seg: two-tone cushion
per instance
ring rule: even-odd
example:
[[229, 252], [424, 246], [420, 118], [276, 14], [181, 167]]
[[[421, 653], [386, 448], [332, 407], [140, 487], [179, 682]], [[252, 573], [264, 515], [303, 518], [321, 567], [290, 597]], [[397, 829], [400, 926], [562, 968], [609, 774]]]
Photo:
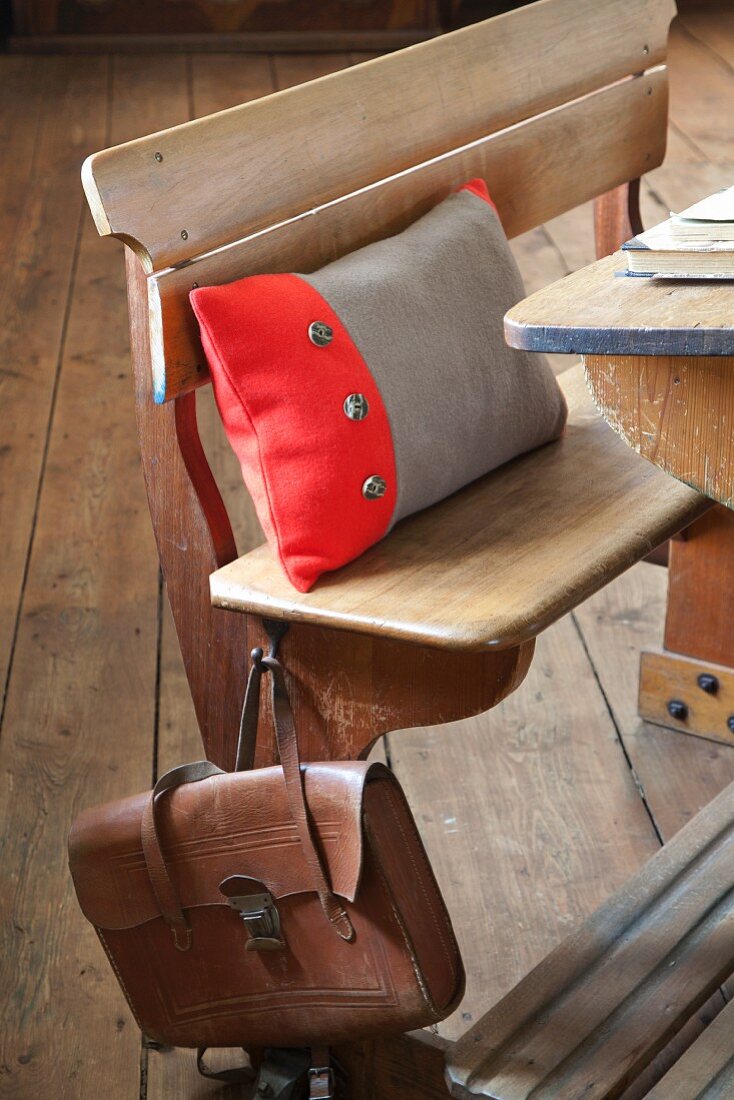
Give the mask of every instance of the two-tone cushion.
[[517, 455], [559, 437], [565, 423], [567, 407], [546, 359], [505, 346], [502, 315], [524, 295], [521, 278], [483, 180], [470, 182], [400, 234], [351, 253], [311, 274], [257, 275], [222, 286], [198, 288], [191, 294], [222, 420], [267, 538], [295, 588], [306, 592], [323, 572], [343, 566], [387, 533], [401, 518], [432, 504]]

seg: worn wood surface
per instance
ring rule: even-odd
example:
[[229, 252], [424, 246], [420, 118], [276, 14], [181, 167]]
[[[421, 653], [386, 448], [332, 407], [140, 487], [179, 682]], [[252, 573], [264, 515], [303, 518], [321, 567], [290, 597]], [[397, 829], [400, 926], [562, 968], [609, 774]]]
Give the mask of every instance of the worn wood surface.
[[452, 915], [467, 968], [467, 991], [460, 1008], [438, 1027], [444, 1037], [455, 1041], [654, 852], [659, 845], [622, 752], [602, 694], [589, 672], [588, 661], [572, 621], [566, 618], [538, 639], [536, 655], [522, 688], [494, 710], [474, 720], [451, 726], [404, 731], [387, 737], [390, 762], [408, 795]]
[[[363, 754], [380, 735], [392, 730], [450, 722], [487, 711], [521, 684], [530, 665], [534, 644], [533, 640], [507, 650], [459, 653], [393, 641], [388, 637], [374, 637], [294, 624], [282, 642], [280, 650], [287, 674], [303, 759], [353, 759]], [[277, 758], [269, 708], [255, 759], [260, 766], [268, 765]], [[258, 620], [248, 617], [248, 650], [257, 645], [267, 647], [267, 637]], [[232, 756], [236, 747], [234, 736], [227, 746]], [[226, 618], [243, 618], [230, 612]]]
[[[79, 245], [38, 512], [24, 589], [0, 743], [2, 858], [0, 981], [3, 991], [0, 1030], [0, 1095], [11, 1097], [99, 1096], [139, 1094], [140, 1038], [113, 977], [104, 966], [94, 932], [80, 917], [66, 866], [65, 836], [79, 808], [150, 784], [156, 684], [156, 561], [147, 508], [140, 494], [137, 448], [129, 392], [129, 366], [121, 256], [110, 258], [90, 220], [85, 220]], [[74, 125], [105, 124], [107, 63], [95, 61], [83, 70], [67, 61], [67, 89], [45, 127], [57, 130], [59, 166], [72, 157], [64, 112], [75, 99]], [[42, 312], [56, 310], [54, 294], [67, 295], [58, 285], [58, 227], [46, 239], [43, 263], [36, 259], [35, 276], [43, 287], [42, 271], [49, 271], [48, 292], [40, 293], [37, 310], [26, 317], [28, 339], [55, 357], [54, 325], [44, 331]], [[35, 231], [44, 232], [73, 206], [60, 173], [58, 195], [53, 190], [53, 162], [38, 165], [48, 184]], [[24, 223], [19, 249], [41, 248]], [[29, 464], [36, 461], [33, 439], [25, 440]], [[16, 430], [3, 414], [1, 432]], [[22, 303], [31, 288], [18, 290]], [[43, 450], [45, 430], [35, 447]]]
[[[3, 794], [2, 897], [21, 924], [4, 955], [3, 988], [19, 990], [4, 1000], [0, 1096], [54, 1100], [73, 1089], [75, 1095], [229, 1097], [241, 1091], [199, 1079], [189, 1051], [140, 1051], [122, 995], [68, 894], [63, 839], [77, 808], [146, 787], [152, 776], [138, 772], [142, 757], [161, 770], [202, 754], [195, 716], [165, 600], [156, 614], [155, 552], [135, 447], [125, 349], [126, 312], [121, 264], [105, 241], [83, 241], [84, 259], [58, 288], [64, 306], [79, 293], [95, 319], [83, 342], [74, 338], [61, 362], [56, 413], [23, 444], [24, 462], [33, 464], [54, 429], [37, 511], [36, 534], [17, 635], [0, 746]], [[734, 750], [641, 722], [636, 713], [638, 649], [660, 644], [665, 604], [665, 571], [640, 564], [598, 593], [573, 615], [578, 631], [562, 623], [547, 633], [524, 686], [491, 714], [440, 730], [452, 755], [437, 751], [436, 731], [408, 731], [395, 738], [398, 770], [434, 852], [462, 837], [466, 846], [453, 849], [457, 874], [468, 856], [482, 867], [482, 896], [453, 907], [451, 877], [446, 888], [457, 924], [467, 918], [494, 958], [472, 981], [478, 1013], [486, 1010], [674, 831], [734, 777]], [[149, 57], [114, 61], [112, 77], [99, 105], [130, 124], [107, 139], [121, 140], [185, 118], [185, 103], [206, 88], [221, 99], [203, 111], [229, 106], [263, 70], [262, 58], [194, 56], [187, 63]], [[708, 112], [727, 118], [719, 86], [678, 81], [674, 60], [691, 49], [718, 65], [706, 48], [674, 29], [671, 97], [691, 101], [685, 128], [671, 128], [667, 163], [643, 181], [642, 203], [646, 225], [730, 181], [731, 165], [712, 161], [696, 146], [697, 128], [708, 126]], [[594, 259], [592, 212], [587, 206], [570, 212], [512, 241], [529, 290], [537, 288]], [[236, 469], [206, 412], [209, 390], [199, 391], [200, 425], [243, 552], [261, 539]], [[498, 807], [477, 839], [429, 811], [438, 784], [480, 808]], [[11, 95], [12, 116], [0, 107], [0, 128], [16, 154], [4, 159], [0, 187], [11, 184], [36, 133], [51, 134], [47, 124], [21, 138], [21, 102]], [[0, 56], [0, 92], [11, 89], [8, 64], [30, 63], [27, 103], [41, 92], [55, 59], [21, 59]], [[78, 551], [80, 501], [106, 514]], [[573, 803], [567, 821], [543, 772], [544, 760]], [[64, 602], [71, 591], [87, 609], [81, 649], [75, 619]], [[275, 58], [274, 69], [306, 80], [309, 62]], [[49, 220], [65, 218], [62, 189], [49, 190]], [[72, 572], [59, 582], [56, 562], [63, 546]], [[40, 248], [38, 272], [47, 272], [58, 257]], [[57, 469], [67, 462], [76, 470], [73, 491]], [[54, 906], [44, 909], [38, 883], [54, 890]], [[19, 314], [18, 348], [34, 336]], [[80, 784], [78, 751], [89, 761], [88, 782]], [[73, 412], [56, 424], [67, 387]], [[12, 232], [17, 220], [12, 206], [0, 210]], [[39, 804], [39, 779], [54, 792]], [[20, 223], [24, 248], [34, 223]], [[2, 443], [14, 424], [0, 418]], [[160, 638], [159, 676], [155, 679], [156, 635]], [[14, 352], [4, 362], [5, 371], [21, 361]], [[87, 468], [90, 453], [110, 457]], [[69, 964], [81, 952], [83, 976]], [[111, 428], [117, 416], [128, 417], [125, 429]], [[56, 728], [79, 731], [75, 738], [57, 735]], [[463, 1030], [462, 1009], [450, 1026]], [[569, 360], [559, 355], [553, 364], [564, 370]], [[90, 622], [99, 620], [98, 633], [86, 634]], [[9, 507], [19, 481], [12, 475]], [[73, 305], [69, 333], [78, 328]], [[73, 66], [81, 79], [87, 61]], [[49, 314], [55, 294], [42, 301]], [[708, 20], [707, 36], [720, 25]]]
[[734, 345], [734, 284], [705, 282], [686, 283], [621, 276], [616, 274], [627, 269], [623, 253], [615, 253], [530, 296], [509, 311], [505, 323], [506, 336], [510, 345], [531, 350], [590, 356], [731, 356]]
[[3, 60], [0, 84], [0, 137], [3, 165], [0, 175], [0, 244], [3, 254], [0, 294], [3, 322], [0, 332], [0, 507], [0, 683], [5, 694], [39, 503], [39, 492], [46, 469], [45, 445], [56, 399], [59, 368], [65, 344], [70, 286], [77, 273], [79, 238], [84, 205], [79, 196], [78, 165], [86, 150], [105, 139], [107, 62], [93, 58], [82, 73], [75, 59], [51, 59], [40, 74], [26, 59]]
[[[486, 180], [508, 236], [513, 237], [645, 171], [647, 166], [663, 157], [667, 95], [665, 70], [658, 71], [612, 86], [557, 110], [496, 134], [325, 207], [303, 200], [297, 218], [276, 229], [240, 242], [149, 280], [155, 400], [166, 401], [208, 380], [208, 374], [188, 296], [193, 285], [210, 285], [265, 271], [311, 271], [349, 251], [403, 229], [466, 181], [477, 176]], [[578, 145], [574, 172], [569, 174], [566, 135], [571, 131]]]
[[[671, 652], [642, 652], [640, 664], [639, 715], [649, 722], [709, 738], [729, 745], [734, 744], [734, 728], [729, 728], [728, 721], [734, 726], [734, 669], [694, 660]], [[698, 682], [701, 676], [712, 677], [715, 682], [707, 691]], [[682, 703], [684, 710], [679, 718], [677, 711], [671, 712], [671, 703]], [[712, 685], [710, 679], [704, 684]]]
[[[728, 509], [718, 508], [712, 510], [686, 533], [686, 539], [671, 547], [669, 598], [664, 637], [665, 649], [734, 668], [734, 632], [731, 625], [734, 620], [734, 514]], [[720, 443], [729, 462], [728, 435]]]
[[484, 1096], [499, 1100], [575, 1100], [582, 1095], [590, 1100], [614, 1100], [734, 969], [734, 784], [686, 826], [630, 880], [468, 1032], [447, 1055], [447, 1067], [454, 1097]]
[[216, 606], [343, 629], [349, 629], [450, 649], [510, 646], [535, 635], [709, 507], [703, 499], [640, 461], [598, 418], [578, 369], [560, 377], [572, 410], [564, 439], [512, 462], [431, 509], [407, 519], [357, 561], [318, 582], [309, 594], [299, 594], [291, 587], [267, 547], [256, 549], [211, 576], [212, 596]]
[[[668, 26], [675, 9], [671, 0], [623, 0], [612, 0], [597, 8], [579, 0], [548, 0], [341, 72], [296, 93], [287, 91], [272, 99], [242, 107], [93, 156], [84, 166], [84, 185], [100, 232], [118, 234], [132, 244], [149, 270], [160, 270], [313, 208], [627, 76], [655, 66], [664, 60]], [[410, 111], [404, 111], [399, 89], [410, 88]], [[651, 150], [650, 168], [660, 162], [663, 149]], [[544, 48], [550, 35], [558, 47], [551, 51]], [[303, 153], [303, 135], [308, 135], [309, 156]]]
[[136, 258], [127, 251], [127, 277], [132, 356], [135, 375], [135, 403], [143, 469], [161, 566], [207, 757], [222, 767], [231, 767], [236, 747], [236, 730], [244, 696], [244, 663], [247, 652], [247, 623], [217, 613], [210, 603], [206, 573], [233, 559], [236, 552], [233, 534], [220, 494], [204, 454], [197, 430], [195, 396], [191, 394], [161, 409], [152, 400], [145, 277]]
[[[600, 685], [613, 722], [650, 817], [661, 840], [667, 841], [728, 783], [734, 781], [734, 753], [729, 746], [687, 736], [643, 721], [637, 711], [637, 694], [640, 651], [660, 644], [664, 619], [667, 583], [666, 570], [640, 563], [579, 607], [573, 616], [585, 648], [598, 672]], [[639, 1100], [690, 1044], [723, 1005], [719, 994], [695, 1014], [634, 1084], [624, 1094], [624, 1100]]]
[[730, 1002], [721, 1012], [702, 1035], [674, 1067], [647, 1096], [647, 1100], [729, 1100], [734, 1094], [734, 1046], [732, 1039], [734, 1032], [734, 1003]]
[[623, 243], [642, 231], [643, 227], [641, 219], [639, 203], [640, 181], [636, 179], [628, 184], [618, 187], [594, 200], [594, 223], [596, 252], [597, 258], [605, 257], [617, 251]]
[[348, 1074], [349, 1084], [349, 1100], [447, 1100], [448, 1094], [444, 1073], [444, 1056], [449, 1044], [428, 1031], [366, 1044], [359, 1047], [339, 1048], [335, 1052]]
[[635, 451], [681, 481], [729, 507], [734, 503], [734, 439], [730, 427], [734, 417], [734, 357], [672, 357], [662, 355], [586, 356], [584, 362], [587, 380], [599, 410], [610, 425]]

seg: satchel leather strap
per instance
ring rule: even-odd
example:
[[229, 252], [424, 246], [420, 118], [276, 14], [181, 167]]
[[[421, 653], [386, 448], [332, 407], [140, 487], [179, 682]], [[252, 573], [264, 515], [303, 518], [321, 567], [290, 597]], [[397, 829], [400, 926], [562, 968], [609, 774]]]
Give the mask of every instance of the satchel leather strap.
[[279, 754], [283, 770], [290, 810], [297, 828], [302, 849], [309, 865], [320, 901], [324, 912], [339, 936], [346, 941], [352, 941], [355, 933], [349, 917], [329, 886], [320, 856], [316, 848], [311, 830], [305, 797], [295, 725], [282, 666], [275, 657], [262, 657], [262, 663], [272, 674], [272, 709]]
[[[349, 942], [354, 938], [354, 929], [345, 910], [331, 890], [311, 832], [303, 785], [295, 726], [282, 667], [274, 656], [264, 657], [260, 648], [252, 652], [253, 664], [249, 674], [242, 714], [236, 759], [241, 771], [252, 767], [259, 715], [260, 687], [263, 666], [272, 673], [272, 708], [278, 748], [284, 775], [289, 806], [322, 908], [337, 934]], [[180, 766], [169, 771], [159, 778], [144, 809], [141, 824], [141, 843], [150, 882], [162, 917], [171, 930], [176, 948], [186, 952], [191, 947], [191, 929], [168, 871], [161, 847], [156, 818], [156, 807], [160, 796], [180, 785], [199, 781], [225, 772], [207, 760]]]
[[252, 651], [251, 657], [253, 662], [249, 674], [241, 716], [234, 771], [252, 770], [254, 763], [260, 704], [260, 685], [262, 673], [262, 650], [258, 648]]
[[181, 951], [187, 951], [191, 945], [191, 930], [170, 877], [161, 848], [155, 816], [156, 801], [163, 793], [183, 784], [200, 781], [216, 774], [223, 774], [221, 769], [209, 761], [199, 761], [172, 769], [159, 778], [144, 809], [141, 824], [141, 838], [144, 857], [150, 882], [162, 916], [167, 925], [171, 928], [176, 948]]

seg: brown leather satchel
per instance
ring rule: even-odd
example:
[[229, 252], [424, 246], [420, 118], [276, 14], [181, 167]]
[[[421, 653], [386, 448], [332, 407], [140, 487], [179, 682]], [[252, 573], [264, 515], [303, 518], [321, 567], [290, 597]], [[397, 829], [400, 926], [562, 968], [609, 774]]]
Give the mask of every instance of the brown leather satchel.
[[81, 909], [96, 929], [141, 1030], [160, 1043], [184, 1046], [297, 1047], [359, 1039], [426, 1026], [447, 1016], [463, 994], [464, 974], [451, 923], [401, 787], [386, 766], [356, 761], [300, 764], [292, 713], [280, 663], [256, 650], [248, 684], [238, 754], [239, 766], [251, 758], [256, 733], [261, 673], [271, 672], [273, 712], [282, 767], [224, 773], [206, 760], [169, 771], [150, 792], [83, 812], [74, 823], [69, 840], [70, 865]]

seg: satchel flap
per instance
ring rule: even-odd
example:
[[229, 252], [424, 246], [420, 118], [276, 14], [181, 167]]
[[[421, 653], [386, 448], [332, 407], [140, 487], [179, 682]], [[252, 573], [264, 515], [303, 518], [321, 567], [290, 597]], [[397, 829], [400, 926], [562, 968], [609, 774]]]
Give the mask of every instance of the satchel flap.
[[[161, 845], [170, 874], [184, 909], [195, 906], [227, 904], [218, 885], [230, 875], [243, 875], [262, 881], [276, 898], [313, 890], [313, 883], [289, 809], [281, 767], [223, 774], [173, 789], [160, 797], [156, 807]], [[76, 819], [69, 838], [69, 860], [79, 902], [86, 917], [97, 926], [108, 929], [129, 928], [159, 916], [159, 909], [149, 881], [140, 839], [142, 813], [151, 794], [147, 793], [87, 810]], [[303, 764], [306, 797], [316, 837], [335, 893], [353, 902], [359, 885], [363, 854], [362, 801], [366, 781], [380, 778], [395, 782], [385, 765], [352, 761]]]

